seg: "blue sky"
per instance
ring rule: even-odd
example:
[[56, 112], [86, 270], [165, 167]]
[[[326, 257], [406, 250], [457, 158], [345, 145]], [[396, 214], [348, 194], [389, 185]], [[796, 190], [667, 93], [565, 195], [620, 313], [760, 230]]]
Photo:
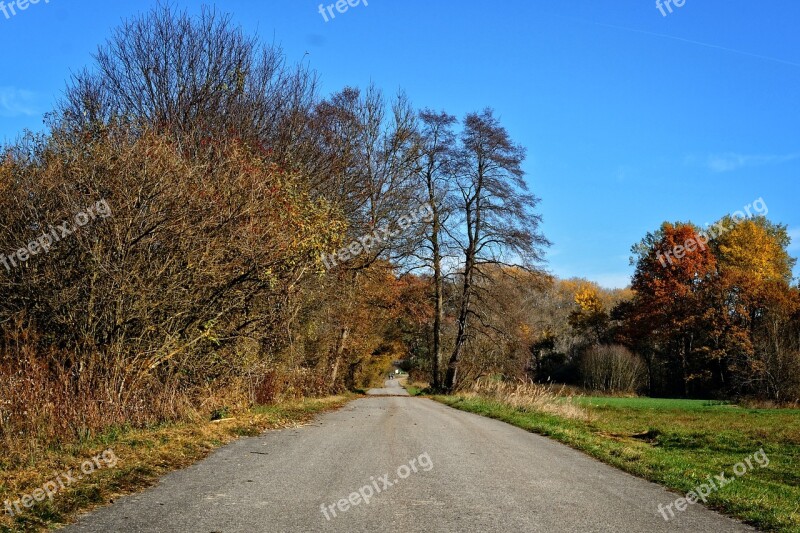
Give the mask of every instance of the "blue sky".
[[[282, 45], [291, 61], [307, 60], [321, 74], [323, 94], [348, 85], [364, 86], [372, 82], [391, 93], [403, 88], [416, 106], [443, 109], [459, 116], [491, 105], [517, 141], [528, 148], [527, 169], [529, 186], [541, 199], [545, 234], [555, 243], [548, 255], [548, 270], [561, 277], [582, 276], [613, 288], [627, 285], [632, 269], [628, 263], [630, 246], [665, 220], [691, 220], [702, 225], [763, 198], [771, 220], [787, 224], [795, 239], [791, 251], [796, 257], [800, 251], [800, 43], [800, 2], [772, 0], [767, 2], [690, 0], [664, 17], [651, 0], [545, 2], [540, 0], [476, 1], [370, 0], [326, 22], [318, 12], [319, 0], [228, 0], [217, 4], [248, 32], [257, 32], [263, 40]], [[61, 94], [69, 74], [92, 64], [91, 55], [120, 21], [154, 5], [152, 1], [43, 0], [7, 18], [0, 14], [0, 141], [12, 141], [22, 129], [42, 130], [42, 117]], [[176, 2], [195, 12], [202, 2]]]

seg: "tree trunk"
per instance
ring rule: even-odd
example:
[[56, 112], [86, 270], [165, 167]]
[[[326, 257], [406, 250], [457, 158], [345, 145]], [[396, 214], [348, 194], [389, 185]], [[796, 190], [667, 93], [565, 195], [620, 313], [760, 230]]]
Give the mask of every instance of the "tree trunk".
[[444, 311], [443, 308], [443, 285], [441, 265], [441, 254], [439, 238], [440, 227], [439, 212], [432, 180], [429, 180], [429, 199], [433, 215], [431, 240], [433, 260], [435, 300], [435, 312], [433, 328], [432, 380], [432, 386], [435, 391], [439, 391], [441, 387], [440, 365], [441, 363], [441, 331]]
[[681, 360], [684, 395], [685, 399], [689, 397], [689, 380], [688, 359], [691, 349], [691, 337], [685, 336], [683, 341], [683, 345], [681, 351], [682, 355]]
[[472, 290], [471, 283], [473, 261], [471, 257], [466, 262], [464, 274], [464, 280], [462, 289], [461, 302], [458, 318], [458, 329], [454, 349], [450, 358], [447, 370], [445, 382], [445, 388], [447, 392], [452, 393], [455, 387], [458, 378], [457, 373], [466, 337], [469, 308], [469, 302]]
[[479, 180], [475, 190], [474, 205], [468, 200], [465, 207], [468, 244], [465, 250], [465, 259], [461, 300], [458, 318], [458, 329], [454, 349], [449, 361], [445, 383], [445, 389], [451, 394], [454, 390], [458, 379], [457, 372], [466, 339], [470, 301], [472, 290], [472, 284], [476, 258], [476, 246], [480, 239], [481, 217], [481, 198], [483, 171], [483, 163], [478, 163], [478, 170]]
[[443, 319], [443, 306], [442, 283], [440, 265], [436, 265], [434, 274], [435, 292], [435, 312], [433, 330], [433, 350], [432, 373], [432, 385], [434, 390], [438, 391], [441, 387], [440, 365], [441, 359], [441, 330]]
[[330, 384], [331, 388], [335, 388], [339, 369], [344, 351], [345, 344], [349, 334], [349, 330], [347, 326], [341, 328], [336, 348], [334, 363], [331, 373], [331, 379]]

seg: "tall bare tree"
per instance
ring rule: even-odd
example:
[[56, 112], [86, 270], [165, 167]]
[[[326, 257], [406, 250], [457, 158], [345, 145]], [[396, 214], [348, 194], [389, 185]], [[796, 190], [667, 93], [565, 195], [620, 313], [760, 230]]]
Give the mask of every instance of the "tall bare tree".
[[420, 157], [421, 155], [419, 178], [423, 190], [422, 194], [430, 207], [431, 215], [421, 252], [425, 263], [431, 269], [434, 297], [434, 319], [432, 328], [431, 381], [432, 387], [436, 390], [441, 389], [442, 326], [444, 319], [444, 283], [443, 260], [446, 253], [444, 239], [446, 234], [443, 228], [449, 217], [451, 198], [456, 138], [452, 128], [457, 121], [455, 117], [443, 112], [436, 112], [426, 109], [420, 113], [421, 128]]
[[475, 279], [484, 275], [481, 269], [487, 265], [518, 265], [531, 270], [540, 261], [542, 249], [550, 243], [539, 231], [541, 217], [533, 211], [540, 200], [528, 191], [522, 167], [525, 157], [525, 148], [513, 143], [507, 131], [500, 123], [490, 108], [482, 112], [467, 114], [461, 138], [459, 179], [457, 184], [462, 220], [460, 231], [455, 235], [462, 252], [461, 284], [457, 317], [457, 332], [445, 379], [445, 388], [452, 391], [457, 383], [459, 366], [469, 334], [469, 320], [471, 316], [479, 316], [474, 308], [476, 293]]

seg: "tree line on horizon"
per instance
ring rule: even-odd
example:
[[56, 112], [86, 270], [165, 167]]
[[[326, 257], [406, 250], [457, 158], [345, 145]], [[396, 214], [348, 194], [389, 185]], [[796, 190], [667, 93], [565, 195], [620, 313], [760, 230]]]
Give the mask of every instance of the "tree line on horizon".
[[[569, 313], [570, 330], [541, 330], [531, 344], [535, 362], [533, 380], [544, 381], [551, 379], [600, 391], [637, 393], [665, 397], [732, 399], [751, 397], [788, 405], [800, 401], [800, 289], [791, 283], [795, 260], [787, 251], [790, 241], [785, 225], [772, 223], [763, 215], [735, 218], [727, 214], [716, 225], [728, 229], [710, 238], [701, 227], [688, 222], [666, 223], [632, 247], [635, 270], [629, 290], [608, 292], [586, 281], [574, 291], [574, 307]], [[562, 339], [580, 335], [578, 343], [565, 346]], [[665, 257], [676, 249], [678, 257]]]
[[[604, 390], [690, 395], [757, 395], [786, 402], [798, 396], [798, 289], [792, 285], [786, 228], [763, 219], [749, 220], [705, 248], [662, 268], [655, 255], [698, 231], [690, 224], [666, 225], [637, 246], [638, 262], [632, 290], [605, 291], [586, 281], [553, 279], [542, 267], [547, 241], [523, 169], [525, 154], [489, 107], [459, 119], [445, 112], [415, 108], [403, 93], [389, 99], [376, 87], [346, 89], [320, 97], [317, 75], [304, 64], [289, 65], [280, 49], [243, 34], [227, 17], [205, 8], [198, 17], [161, 6], [122, 24], [96, 53], [94, 67], [74, 74], [44, 133], [28, 134], [3, 149], [0, 170], [0, 252], [18, 250], [55, 223], [102, 199], [112, 213], [15, 268], [0, 273], [0, 434], [7, 461], [24, 461], [32, 447], [20, 444], [20, 434], [39, 444], [64, 442], [117, 425], [142, 425], [206, 415], [216, 409], [366, 388], [380, 381], [398, 360], [438, 390], [454, 392], [482, 379], [557, 381]], [[390, 239], [364, 239], [382, 228], [399, 228]], [[408, 214], [424, 207], [426, 217], [409, 219]], [[348, 249], [335, 264], [322, 259]]]

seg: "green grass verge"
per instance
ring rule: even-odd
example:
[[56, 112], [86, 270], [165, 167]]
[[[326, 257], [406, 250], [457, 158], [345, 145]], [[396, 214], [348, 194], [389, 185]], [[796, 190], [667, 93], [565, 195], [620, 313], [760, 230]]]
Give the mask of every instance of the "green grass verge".
[[710, 407], [719, 410], [729, 409], [740, 410], [738, 406], [729, 402], [701, 400], [671, 399], [636, 397], [598, 397], [590, 396], [588, 397], [577, 397], [574, 399], [578, 404], [590, 407], [614, 407], [634, 409], [646, 409], [695, 411], [700, 410], [707, 411]]
[[753, 462], [754, 468], [710, 496], [706, 505], [765, 530], [800, 533], [800, 410], [746, 409], [733, 405], [698, 401], [633, 398], [576, 398], [589, 412], [588, 421], [568, 419], [552, 415], [520, 410], [486, 398], [451, 396], [434, 396], [435, 400], [456, 408], [504, 421], [529, 431], [553, 438], [627, 472], [661, 484], [681, 494], [688, 493], [706, 480], [707, 476], [724, 472], [731, 478], [733, 466], [763, 448], [771, 462], [763, 469]]
[[19, 515], [12, 517], [0, 509], [0, 532], [45, 531], [70, 522], [78, 513], [113, 501], [118, 496], [138, 491], [155, 484], [161, 476], [173, 470], [183, 468], [206, 457], [214, 449], [240, 437], [260, 435], [264, 430], [291, 427], [307, 422], [320, 412], [341, 407], [356, 395], [292, 401], [274, 405], [255, 407], [247, 412], [225, 413], [226, 417], [218, 420], [165, 424], [144, 429], [118, 428], [111, 429], [91, 441], [64, 445], [60, 449], [46, 451], [35, 464], [0, 471], [0, 508], [5, 500], [13, 502], [66, 472], [78, 470], [82, 462], [110, 448], [119, 461], [113, 468], [99, 468], [89, 475], [57, 492], [52, 499], [36, 503]]
[[409, 395], [414, 396], [419, 396], [423, 394], [424, 389], [421, 388], [416, 386], [410, 385], [406, 385], [405, 388], [409, 394]]

